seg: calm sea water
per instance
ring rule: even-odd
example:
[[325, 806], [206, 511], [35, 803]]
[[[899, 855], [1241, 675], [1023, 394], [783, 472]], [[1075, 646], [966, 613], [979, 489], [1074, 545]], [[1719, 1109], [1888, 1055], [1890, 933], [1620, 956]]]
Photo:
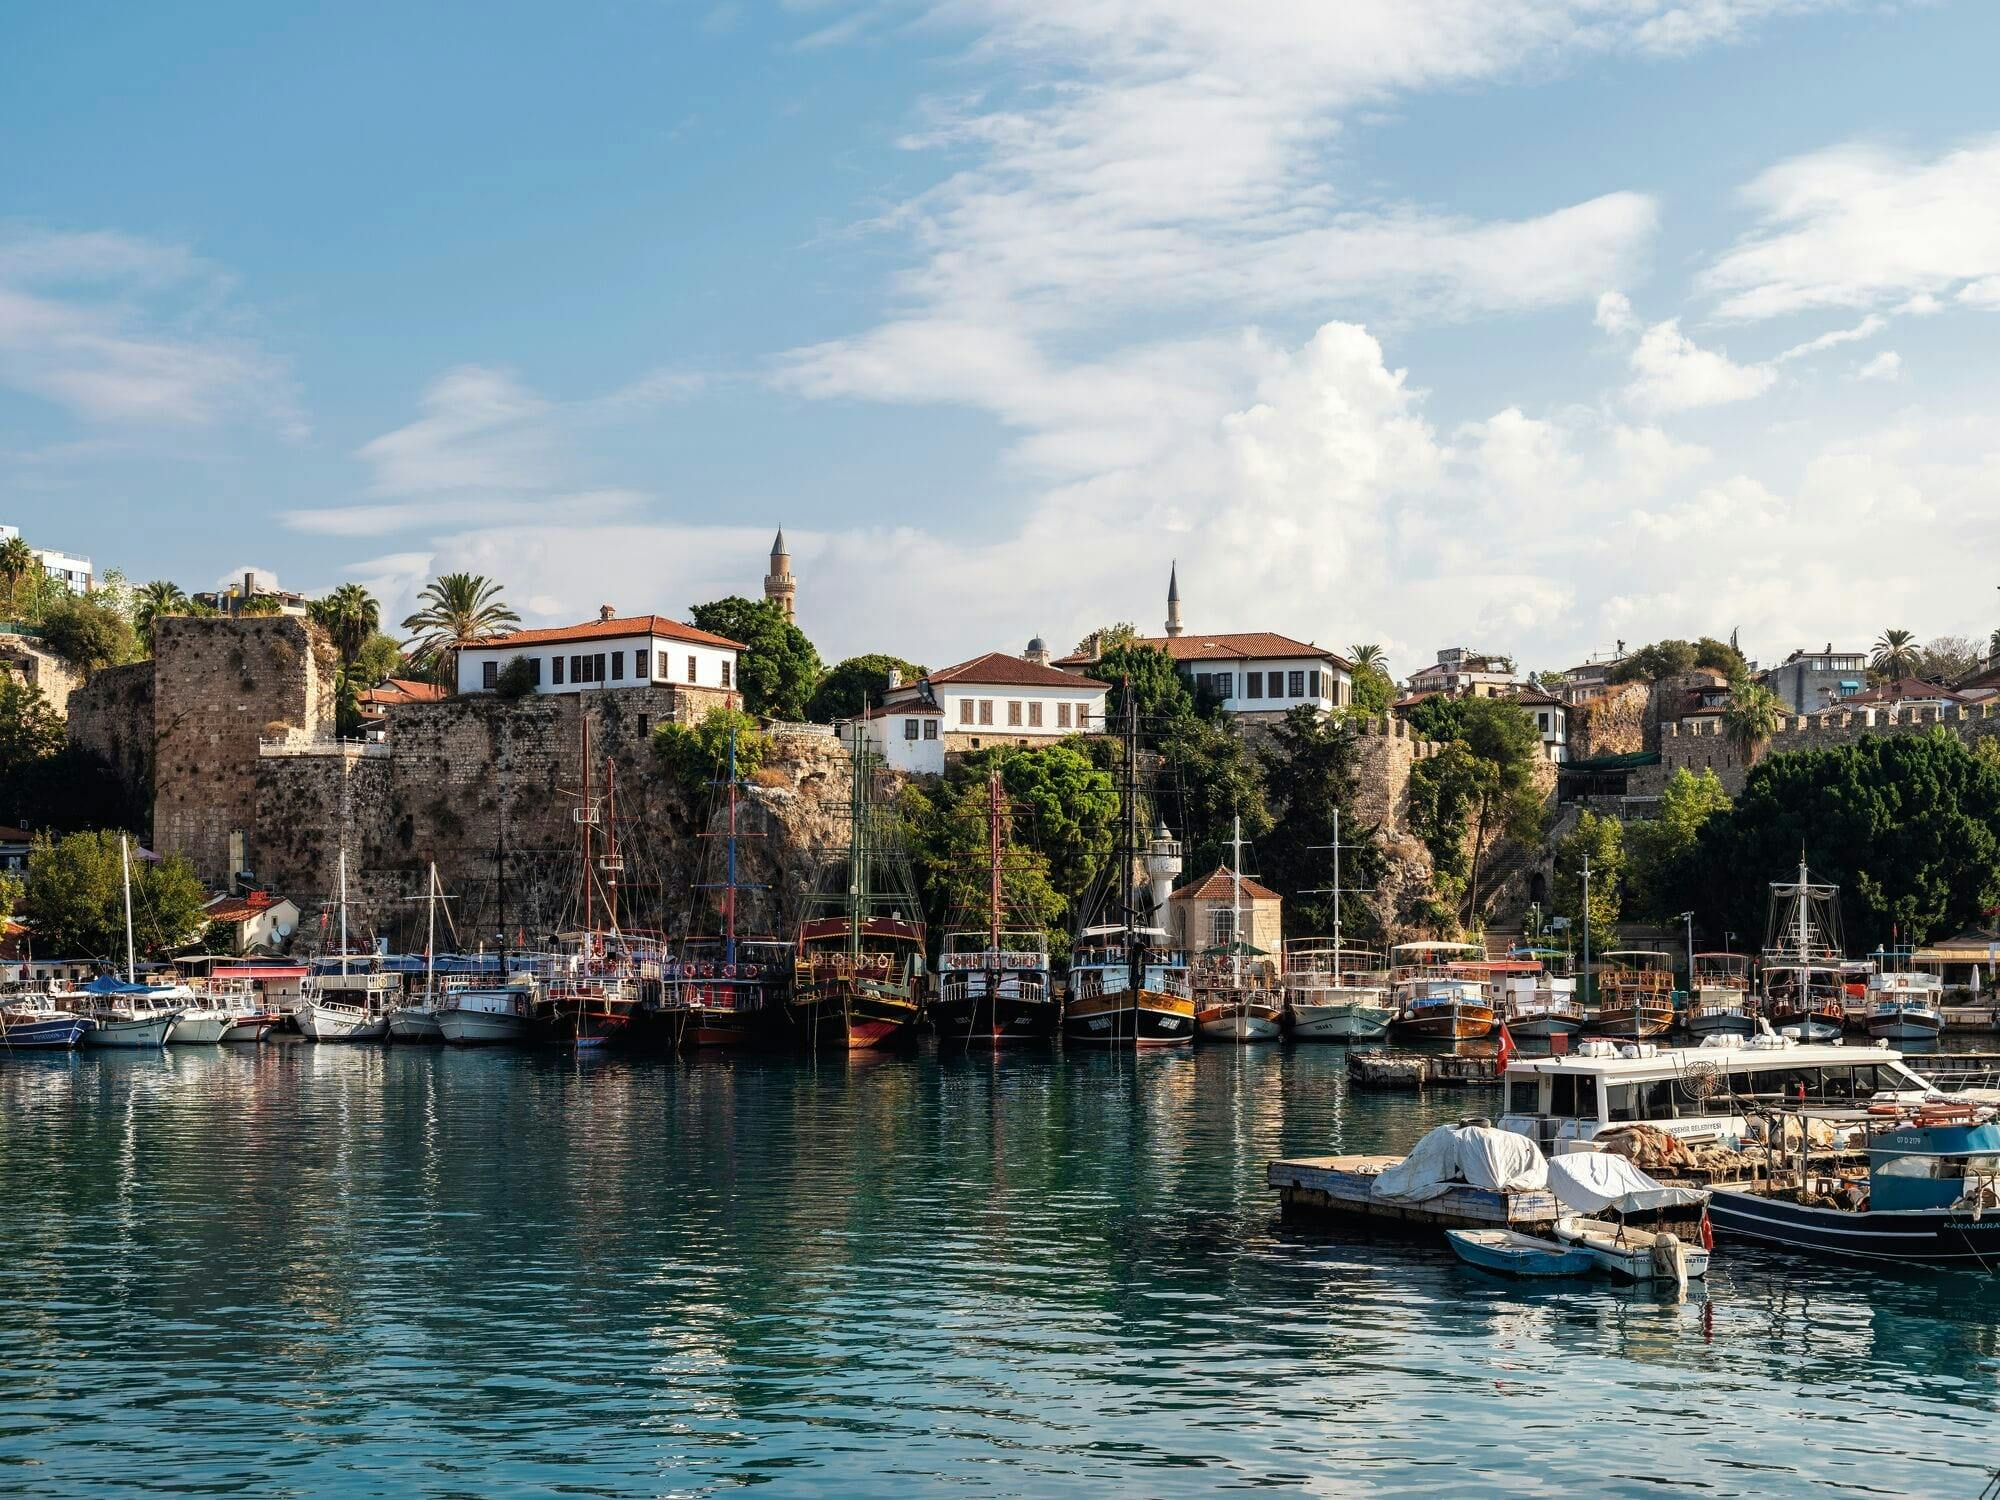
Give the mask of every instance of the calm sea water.
[[1480, 1095], [1350, 1096], [1340, 1049], [1202, 1049], [1191, 1056], [660, 1061], [274, 1045], [253, 1049], [0, 1060], [0, 1492], [27, 1494], [706, 1494], [756, 1484], [812, 1494], [1122, 1492], [1163, 1496], [1265, 1486], [1329, 1493], [1977, 1494], [1999, 1456], [2000, 1296], [1980, 1282], [1821, 1270], [1758, 1252], [1719, 1255], [1707, 1291], [1682, 1304], [1596, 1282], [1538, 1291], [1481, 1276], [1436, 1248], [1293, 1231], [1278, 1225], [1264, 1164], [1280, 1153], [1398, 1148], [1432, 1122], [1491, 1105]]

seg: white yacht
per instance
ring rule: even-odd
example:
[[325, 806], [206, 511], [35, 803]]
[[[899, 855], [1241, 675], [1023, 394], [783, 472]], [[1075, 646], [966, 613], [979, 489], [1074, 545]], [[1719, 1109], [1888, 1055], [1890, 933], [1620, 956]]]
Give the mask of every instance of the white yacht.
[[1378, 1039], [1386, 1034], [1397, 1013], [1389, 994], [1386, 971], [1375, 953], [1343, 946], [1340, 859], [1344, 847], [1340, 838], [1340, 815], [1337, 807], [1332, 812], [1332, 884], [1323, 892], [1332, 896], [1333, 935], [1331, 940], [1308, 938], [1288, 941], [1283, 945], [1282, 982], [1285, 1006], [1284, 1021], [1293, 1040], [1357, 1041]]
[[121, 874], [127, 959], [125, 980], [105, 974], [76, 991], [78, 1009], [94, 1023], [82, 1038], [84, 1046], [100, 1048], [160, 1048], [167, 1042], [184, 1009], [185, 987], [157, 987], [136, 982], [136, 956], [133, 930], [129, 841], [121, 836]]
[[456, 1045], [501, 1045], [524, 1044], [532, 1039], [535, 1011], [540, 995], [534, 975], [516, 970], [504, 984], [470, 984], [443, 994], [436, 1018], [443, 1041]]
[[349, 953], [346, 857], [344, 848], [340, 851], [338, 901], [339, 933], [338, 972], [309, 973], [302, 982], [300, 1000], [294, 1017], [302, 1034], [316, 1042], [363, 1041], [382, 1040], [388, 1038], [388, 1013], [402, 998], [401, 976], [376, 969], [373, 956]]
[[1943, 1032], [1943, 982], [1940, 974], [1918, 971], [1889, 971], [1870, 974], [1867, 983], [1867, 1031], [1872, 1038], [1894, 1041], [1933, 1041]]

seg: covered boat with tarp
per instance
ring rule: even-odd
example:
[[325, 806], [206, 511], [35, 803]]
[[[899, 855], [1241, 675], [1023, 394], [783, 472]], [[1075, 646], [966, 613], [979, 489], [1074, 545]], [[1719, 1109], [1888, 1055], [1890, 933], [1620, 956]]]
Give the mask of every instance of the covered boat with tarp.
[[1589, 1251], [1598, 1267], [1621, 1279], [1644, 1282], [1669, 1280], [1683, 1287], [1689, 1279], [1705, 1278], [1710, 1258], [1706, 1242], [1688, 1243], [1669, 1230], [1628, 1224], [1628, 1216], [1704, 1205], [1709, 1197], [1705, 1190], [1660, 1183], [1617, 1154], [1584, 1150], [1558, 1156], [1548, 1162], [1548, 1187], [1568, 1211], [1556, 1222], [1555, 1237], [1562, 1243]]

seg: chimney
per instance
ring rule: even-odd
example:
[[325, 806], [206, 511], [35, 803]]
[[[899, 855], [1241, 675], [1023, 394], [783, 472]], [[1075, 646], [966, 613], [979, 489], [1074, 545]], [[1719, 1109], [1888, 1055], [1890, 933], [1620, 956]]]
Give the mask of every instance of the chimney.
[[598, 617], [601, 622], [607, 622], [615, 618], [615, 610], [612, 604], [606, 603], [599, 606]]
[[893, 665], [887, 668], [887, 678], [885, 686], [887, 690], [893, 690], [899, 688], [902, 684], [902, 676], [899, 668]]
[[246, 571], [243, 584], [243, 598], [248, 599], [257, 593], [254, 571]]
[[1081, 654], [1094, 661], [1101, 655], [1100, 648], [1101, 631], [1093, 630], [1084, 642]]

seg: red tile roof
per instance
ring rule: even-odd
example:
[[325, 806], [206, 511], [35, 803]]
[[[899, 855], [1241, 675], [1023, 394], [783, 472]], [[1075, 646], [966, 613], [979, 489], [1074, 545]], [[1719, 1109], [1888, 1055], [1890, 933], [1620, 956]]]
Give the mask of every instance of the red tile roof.
[[390, 677], [381, 684], [363, 691], [359, 700], [364, 704], [389, 705], [415, 701], [439, 701], [448, 696], [446, 689], [437, 684], [411, 679]]
[[1104, 687], [1108, 685], [1091, 678], [1045, 666], [1002, 652], [990, 652], [979, 657], [930, 673], [928, 680], [934, 684], [957, 683], [978, 686], [1039, 686], [1076, 688], [1080, 686]]
[[1960, 693], [1935, 683], [1905, 678], [1832, 701], [1828, 708], [1835, 711], [1856, 705], [1867, 705], [1941, 701], [1949, 704], [1964, 701]]
[[513, 646], [551, 644], [618, 637], [651, 636], [739, 651], [748, 649], [743, 644], [662, 616], [646, 615], [592, 620], [571, 626], [517, 631], [502, 635], [486, 637], [466, 644], [473, 649], [502, 649]]
[[[1232, 899], [1236, 882], [1227, 866], [1218, 865], [1214, 871], [1200, 880], [1183, 886], [1172, 893], [1170, 900], [1197, 899]], [[1241, 882], [1243, 896], [1252, 899], [1281, 900], [1279, 894], [1251, 877], [1243, 876]]]
[[[1162, 651], [1177, 663], [1228, 660], [1311, 658], [1328, 660], [1344, 670], [1351, 670], [1351, 664], [1334, 652], [1272, 632], [1241, 632], [1233, 633], [1134, 638], [1132, 643]], [[1063, 666], [1089, 666], [1099, 659], [1083, 652], [1060, 659]]]
[[869, 720], [888, 717], [941, 716], [943, 711], [918, 700], [877, 706], [864, 710], [858, 717]]
[[228, 895], [215, 897], [203, 909], [208, 920], [239, 922], [251, 919], [281, 904], [282, 899], [262, 891], [254, 891], [240, 897]]

